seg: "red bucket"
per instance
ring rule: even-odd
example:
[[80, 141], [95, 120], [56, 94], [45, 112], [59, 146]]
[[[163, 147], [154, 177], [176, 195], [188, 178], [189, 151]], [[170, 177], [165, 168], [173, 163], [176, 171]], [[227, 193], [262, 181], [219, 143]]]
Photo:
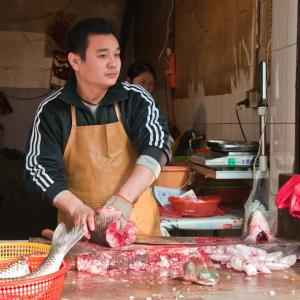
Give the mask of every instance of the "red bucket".
[[206, 217], [224, 214], [224, 211], [219, 208], [218, 205], [222, 199], [218, 196], [207, 196], [200, 199], [182, 198], [171, 196], [168, 199], [168, 200], [175, 211], [179, 213], [183, 216], [192, 217]]

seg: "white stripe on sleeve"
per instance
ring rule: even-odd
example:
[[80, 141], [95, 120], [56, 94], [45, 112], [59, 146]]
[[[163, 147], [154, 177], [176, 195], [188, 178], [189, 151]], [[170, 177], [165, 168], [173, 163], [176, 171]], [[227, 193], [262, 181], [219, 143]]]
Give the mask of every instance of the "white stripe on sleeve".
[[50, 185], [54, 183], [54, 182], [51, 178], [46, 172], [44, 167], [38, 163], [37, 159], [40, 154], [41, 135], [39, 129], [40, 119], [40, 115], [42, 111], [44, 106], [50, 101], [55, 99], [61, 92], [62, 88], [47, 98], [39, 105], [34, 121], [30, 140], [30, 144], [28, 153], [26, 157], [26, 168], [30, 173], [34, 182], [45, 192]]
[[143, 88], [137, 85], [130, 84], [127, 82], [123, 82], [123, 85], [126, 90], [132, 90], [138, 92], [142, 97], [142, 98], [146, 100], [148, 104], [148, 111], [146, 125], [147, 130], [148, 128], [150, 138], [149, 139], [149, 145], [151, 146], [155, 146], [161, 149], [163, 148], [164, 136], [164, 131], [163, 131], [161, 126], [158, 121], [159, 116], [159, 112], [157, 108], [151, 95]]

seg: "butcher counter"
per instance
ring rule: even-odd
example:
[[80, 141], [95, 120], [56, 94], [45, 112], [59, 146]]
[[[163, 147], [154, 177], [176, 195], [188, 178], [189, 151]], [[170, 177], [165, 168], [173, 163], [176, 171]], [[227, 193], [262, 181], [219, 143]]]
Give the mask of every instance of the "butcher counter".
[[270, 274], [251, 276], [246, 276], [245, 274], [223, 269], [218, 270], [220, 278], [219, 282], [214, 286], [202, 286], [183, 281], [179, 279], [153, 279], [147, 272], [139, 273], [133, 271], [118, 277], [107, 277], [100, 275], [91, 275], [73, 270], [68, 272], [61, 300], [73, 299], [71, 300], [116, 299], [146, 299], [150, 300], [163, 299], [195, 299], [199, 300], [203, 299], [211, 300], [244, 299], [242, 300], [253, 299], [257, 300], [266, 299], [300, 299], [300, 265], [299, 260], [297, 264], [291, 268], [281, 271], [275, 271]]

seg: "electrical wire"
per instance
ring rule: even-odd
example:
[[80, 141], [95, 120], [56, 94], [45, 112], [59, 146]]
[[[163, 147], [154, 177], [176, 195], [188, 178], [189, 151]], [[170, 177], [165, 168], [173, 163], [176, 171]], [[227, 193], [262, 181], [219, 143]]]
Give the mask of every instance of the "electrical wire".
[[236, 114], [239, 126], [241, 130], [242, 134], [244, 138], [244, 141], [247, 142], [247, 139], [244, 132], [242, 125], [240, 120], [238, 110], [239, 112], [240, 105], [237, 104], [235, 107]]
[[157, 61], [158, 63], [165, 50], [167, 45], [170, 32], [170, 25], [169, 25], [175, 5], [174, 0], [171, 0], [171, 8], [167, 19], [166, 34], [164, 43], [161, 51], [158, 57]]

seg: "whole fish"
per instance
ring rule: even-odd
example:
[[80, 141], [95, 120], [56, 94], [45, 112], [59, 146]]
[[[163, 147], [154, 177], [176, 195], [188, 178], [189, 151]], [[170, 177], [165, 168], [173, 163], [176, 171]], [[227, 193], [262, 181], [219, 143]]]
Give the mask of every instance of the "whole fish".
[[51, 248], [48, 255], [42, 264], [34, 271], [30, 273], [30, 269], [29, 267], [28, 260], [25, 256], [19, 260], [0, 272], [0, 282], [13, 281], [39, 277], [40, 276], [48, 275], [57, 271], [58, 271], [65, 256], [72, 247], [83, 237], [84, 233], [84, 227], [75, 226], [70, 232], [68, 232], [64, 223], [60, 223], [55, 230], [53, 236]]
[[201, 257], [192, 259], [185, 263], [183, 267], [184, 274], [183, 277], [184, 279], [198, 284], [205, 285], [215, 285], [219, 280], [219, 276], [217, 271], [212, 262], [209, 258], [205, 256], [206, 257]]
[[1, 271], [0, 272], [0, 281], [1, 283], [1, 279], [15, 277], [19, 277], [24, 276], [30, 273], [30, 270], [28, 258], [27, 256], [22, 256], [22, 257], [18, 259], [18, 260], [11, 263], [8, 267]]

